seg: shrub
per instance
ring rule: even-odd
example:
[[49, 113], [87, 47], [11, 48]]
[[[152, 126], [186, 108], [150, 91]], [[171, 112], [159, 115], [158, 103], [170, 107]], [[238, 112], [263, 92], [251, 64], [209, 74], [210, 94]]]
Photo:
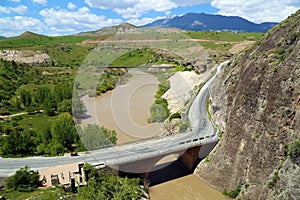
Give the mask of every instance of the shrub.
[[7, 188], [19, 191], [28, 192], [32, 191], [33, 189], [38, 187], [41, 185], [39, 179], [39, 173], [30, 169], [28, 166], [25, 166], [25, 167], [18, 170], [17, 170], [15, 174], [7, 179], [6, 184]]
[[232, 190], [231, 190], [229, 193], [225, 187], [223, 194], [230, 197], [231, 198], [236, 198], [239, 194], [241, 190], [241, 188], [240, 187], [236, 187], [236, 188]]

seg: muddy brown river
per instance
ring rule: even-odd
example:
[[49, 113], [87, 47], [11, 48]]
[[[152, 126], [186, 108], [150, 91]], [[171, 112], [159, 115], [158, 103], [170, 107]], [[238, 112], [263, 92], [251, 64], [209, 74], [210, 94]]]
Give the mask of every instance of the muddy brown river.
[[120, 144], [137, 141], [143, 139], [157, 136], [161, 130], [162, 124], [158, 123], [148, 123], [147, 120], [150, 115], [149, 109], [151, 105], [155, 100], [154, 96], [158, 88], [159, 83], [156, 77], [150, 74], [135, 70], [131, 71], [132, 76], [126, 84], [117, 86], [115, 89], [95, 98], [91, 98], [86, 96], [83, 99], [88, 111], [87, 113], [90, 117], [82, 121], [82, 126], [91, 123], [95, 123], [116, 131], [118, 139], [116, 144]]
[[154, 186], [150, 188], [150, 199], [153, 200], [229, 200], [231, 199], [225, 196], [220, 192], [212, 188], [200, 180], [196, 175], [192, 174], [187, 176], [186, 176], [167, 182]]

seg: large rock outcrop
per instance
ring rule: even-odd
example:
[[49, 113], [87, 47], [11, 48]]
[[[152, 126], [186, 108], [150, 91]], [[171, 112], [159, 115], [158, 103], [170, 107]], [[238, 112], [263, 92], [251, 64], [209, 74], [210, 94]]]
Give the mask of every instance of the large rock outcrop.
[[300, 137], [300, 10], [271, 30], [257, 43], [242, 54], [235, 58], [216, 81], [211, 93], [211, 110], [213, 118], [223, 132], [223, 136], [216, 147], [206, 160], [200, 163], [195, 172], [198, 176], [209, 184], [221, 191], [225, 190], [230, 191], [240, 187], [241, 191], [236, 198], [247, 199], [300, 199], [300, 155], [294, 155], [293, 159], [289, 154], [290, 148]]

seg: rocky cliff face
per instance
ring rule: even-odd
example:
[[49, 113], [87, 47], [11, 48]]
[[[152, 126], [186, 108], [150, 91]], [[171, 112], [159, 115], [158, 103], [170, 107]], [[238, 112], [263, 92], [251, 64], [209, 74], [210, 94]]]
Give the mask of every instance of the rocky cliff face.
[[300, 154], [290, 155], [291, 147], [300, 137], [300, 10], [266, 34], [262, 40], [240, 55], [225, 69], [223, 74], [218, 79], [211, 93], [211, 112], [216, 123], [223, 132], [223, 136], [214, 150], [205, 161], [200, 163], [195, 173], [209, 184], [223, 192], [225, 188], [229, 191], [239, 188], [241, 189], [237, 197], [243, 199], [300, 199]]

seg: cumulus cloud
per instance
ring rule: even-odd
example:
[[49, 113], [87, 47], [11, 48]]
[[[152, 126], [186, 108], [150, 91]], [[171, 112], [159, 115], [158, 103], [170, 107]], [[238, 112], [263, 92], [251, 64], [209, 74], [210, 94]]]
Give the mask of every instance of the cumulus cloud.
[[71, 2], [70, 1], [67, 5], [68, 8], [72, 10], [76, 9], [78, 7], [75, 5]]
[[10, 9], [6, 7], [2, 6], [0, 6], [0, 13], [6, 13], [6, 14], [10, 13]]
[[44, 6], [47, 6], [47, 2], [48, 4], [47, 0], [32, 0], [33, 2]]
[[25, 14], [27, 12], [28, 8], [29, 7], [22, 5], [20, 5], [18, 6], [10, 9], [14, 12], [20, 14]]
[[25, 30], [36, 32], [41, 32], [43, 31], [45, 27], [43, 23], [38, 19], [30, 17], [20, 16], [16, 16], [14, 17], [8, 17], [0, 18], [0, 27], [1, 27], [0, 31], [0, 35], [6, 36], [8, 37], [13, 36], [17, 34], [21, 34]]
[[166, 17], [159, 16], [155, 18], [149, 18], [147, 17], [139, 19], [131, 19], [127, 21], [127, 22], [137, 26], [140, 26], [153, 22], [153, 21], [165, 18]]
[[212, 1], [210, 0], [183, 0], [185, 1], [181, 0], [170, 0], [173, 2], [177, 4], [178, 5], [182, 6], [193, 5], [197, 5], [205, 3], [209, 3]]
[[267, 0], [250, 0], [252, 1], [246, 0], [213, 0], [211, 3], [212, 6], [219, 9], [218, 14], [225, 15], [235, 16], [239, 16], [251, 21], [258, 23], [269, 21], [267, 22], [279, 22], [288, 17], [292, 13], [299, 9], [299, 4], [300, 4], [298, 0], [289, 0], [285, 1], [271, 0], [265, 1]]
[[14, 12], [18, 14], [25, 14], [27, 12], [28, 8], [28, 7], [24, 5], [20, 5], [16, 7], [6, 7], [0, 6], [0, 13], [3, 13], [8, 14], [12, 12]]
[[63, 9], [53, 9], [53, 8], [41, 10], [39, 14], [44, 17], [45, 22], [53, 33], [52, 34], [58, 33], [63, 34], [70, 34], [77, 33], [83, 31], [99, 29], [105, 26], [110, 26], [115, 25], [120, 23], [122, 21], [119, 19], [108, 19], [104, 16], [99, 16], [90, 12], [90, 11], [87, 7], [83, 7], [75, 11], [71, 11]]
[[86, 3], [91, 7], [96, 8], [107, 9], [111, 9], [123, 17], [128, 19], [131, 18], [138, 18], [144, 14], [152, 10], [154, 11], [161, 12], [167, 11], [177, 7], [177, 4], [173, 2], [170, 0], [163, 0], [165, 1], [157, 0], [125, 0], [121, 1], [115, 0], [85, 0], [85, 4]]
[[85, 0], [85, 3], [94, 8], [111, 9], [124, 18], [129, 19], [138, 19], [146, 13], [150, 11], [164, 12], [166, 13], [172, 9], [181, 6], [186, 6], [199, 5], [205, 3], [210, 3], [214, 7], [218, 9], [218, 14], [226, 15], [231, 16], [240, 16], [244, 18], [258, 23], [267, 21], [271, 21], [278, 22], [284, 19], [292, 13], [299, 9], [300, 5], [300, 1], [298, 0], [229, 0], [163, 0], [165, 1], [157, 0], [125, 0], [121, 1], [117, 0]]

